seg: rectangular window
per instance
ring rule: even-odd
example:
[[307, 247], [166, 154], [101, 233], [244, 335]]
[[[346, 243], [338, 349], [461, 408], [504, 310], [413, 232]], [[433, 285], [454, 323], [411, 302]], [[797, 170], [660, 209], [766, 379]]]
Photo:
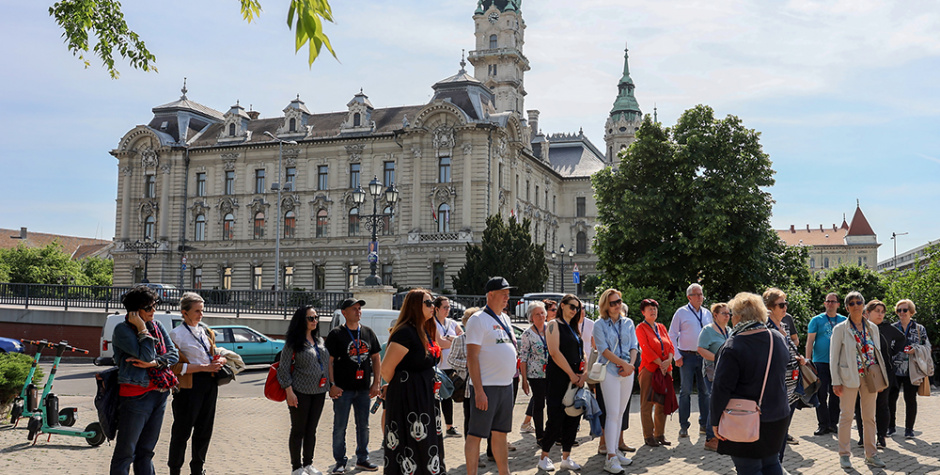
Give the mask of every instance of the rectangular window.
[[392, 272], [393, 268], [392, 264], [383, 264], [381, 270], [382, 274], [381, 276], [383, 285], [392, 285]]
[[234, 189], [235, 171], [226, 171], [224, 177], [224, 195], [234, 195]]
[[293, 266], [285, 266], [283, 270], [284, 270], [283, 281], [283, 285], [282, 290], [291, 290], [293, 286], [294, 268]]
[[586, 213], [586, 197], [576, 197], [576, 217], [585, 217]]
[[206, 183], [206, 172], [201, 172], [196, 174], [196, 197], [203, 197], [207, 196]]
[[201, 214], [196, 217], [194, 233], [194, 241], [205, 241], [206, 224], [206, 220], [204, 215]]
[[265, 193], [265, 169], [257, 169], [255, 175], [255, 193]]
[[441, 157], [439, 160], [439, 183], [451, 183], [451, 157]]
[[316, 223], [316, 237], [323, 237], [327, 236], [328, 222], [328, 212], [324, 209], [320, 209], [317, 214]]
[[231, 290], [232, 286], [232, 267], [224, 267], [222, 273], [222, 288], [226, 290]]
[[535, 206], [538, 207], [539, 205], [540, 188], [537, 184], [535, 187]]
[[145, 175], [144, 194], [144, 198], [155, 198], [155, 175]]
[[319, 165], [318, 168], [318, 190], [324, 191], [329, 189], [328, 184], [328, 165]]
[[202, 267], [194, 267], [192, 273], [192, 289], [201, 289], [203, 284], [202, 277]]
[[262, 278], [263, 272], [263, 266], [252, 266], [252, 290], [263, 290], [263, 282]]
[[502, 187], [503, 185], [503, 164], [501, 163], [499, 164], [498, 165], [498, 178], [497, 183], [498, 181], [498, 186]]
[[528, 180], [526, 180], [525, 185], [526, 183], [525, 195], [525, 199], [528, 203], [530, 200], [530, 181]]
[[263, 212], [256, 213], [254, 218], [253, 233], [253, 239], [264, 239], [265, 217]]
[[556, 195], [553, 195], [552, 198], [552, 213], [553, 213], [557, 214], [556, 205]]
[[395, 162], [391, 161], [385, 161], [384, 164], [384, 174], [383, 172], [384, 185], [387, 187], [392, 185], [395, 181]]
[[549, 201], [548, 198], [548, 190], [546, 189], [544, 193], [544, 204], [546, 207], [547, 209]]
[[351, 288], [359, 286], [359, 273], [360, 269], [358, 265], [349, 265], [347, 268], [347, 290]]
[[314, 265], [314, 290], [325, 290], [325, 267], [322, 265]]
[[295, 185], [296, 177], [296, 167], [287, 167], [286, 170], [284, 191], [296, 191]]
[[350, 188], [354, 190], [360, 186], [360, 176], [361, 164], [357, 163], [353, 163], [355, 164], [350, 164]]
[[445, 272], [444, 263], [440, 262], [434, 262], [432, 269], [432, 281], [431, 290], [435, 292], [442, 292], [445, 284]]

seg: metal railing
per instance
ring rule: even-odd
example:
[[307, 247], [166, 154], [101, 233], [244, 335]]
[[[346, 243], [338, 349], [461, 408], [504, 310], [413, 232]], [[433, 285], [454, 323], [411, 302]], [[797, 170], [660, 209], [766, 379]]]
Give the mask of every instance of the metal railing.
[[[178, 311], [179, 298], [186, 291], [196, 292], [205, 299], [205, 313], [210, 314], [233, 314], [236, 318], [243, 314], [280, 315], [287, 319], [301, 305], [312, 305], [322, 314], [331, 314], [344, 299], [352, 297], [351, 292], [321, 291], [302, 291], [286, 290], [277, 292], [269, 290], [254, 291], [249, 290], [189, 289], [163, 288], [155, 290], [161, 298], [157, 306], [160, 311]], [[0, 304], [25, 306], [59, 307], [65, 309], [78, 308], [102, 309], [108, 312], [122, 312], [121, 296], [132, 287], [118, 287], [34, 284], [0, 283]]]

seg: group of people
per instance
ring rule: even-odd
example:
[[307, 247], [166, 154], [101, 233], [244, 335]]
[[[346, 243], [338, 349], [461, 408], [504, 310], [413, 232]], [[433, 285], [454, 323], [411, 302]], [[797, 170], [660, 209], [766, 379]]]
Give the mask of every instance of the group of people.
[[[825, 312], [810, 319], [804, 353], [799, 352], [799, 337], [783, 291], [771, 287], [760, 296], [746, 292], [705, 309], [703, 287], [694, 283], [687, 288], [688, 304], [677, 310], [668, 329], [658, 321], [659, 303], [651, 298], [640, 301], [641, 322], [635, 324], [619, 291], [607, 288], [598, 299], [598, 320], [586, 318], [584, 304], [575, 296], [529, 303], [525, 313], [531, 326], [517, 339], [506, 310], [512, 286], [500, 276], [485, 283], [486, 306], [466, 310], [461, 326], [449, 318], [450, 302], [423, 289], [409, 291], [391, 332], [383, 360], [375, 333], [360, 322], [364, 300], [346, 299], [339, 307], [346, 321], [321, 339], [316, 308], [299, 307], [289, 323], [277, 376], [286, 393], [291, 425], [288, 443], [293, 475], [320, 474], [312, 465], [317, 429], [327, 393], [333, 401], [332, 473], [345, 473], [348, 463], [345, 440], [350, 408], [356, 421], [356, 468], [367, 472], [379, 469], [369, 458], [369, 412], [381, 407], [385, 474], [445, 474], [443, 437], [460, 435], [453, 422], [453, 401], [440, 395], [443, 378], [467, 382], [463, 400], [466, 473], [477, 474], [483, 438], [500, 474], [508, 475], [509, 434], [518, 387], [531, 396], [521, 431], [534, 432], [541, 451], [537, 468], [553, 472], [552, 448], [560, 444], [561, 457], [557, 469], [580, 470], [571, 455], [582, 416], [571, 410], [571, 394], [586, 387], [599, 406], [602, 431], [598, 452], [606, 455], [604, 471], [621, 474], [632, 461], [626, 454], [637, 450], [624, 442], [634, 381], [639, 382], [641, 426], [646, 446], [666, 447], [665, 416], [679, 410], [679, 438], [689, 437], [692, 389], [697, 388], [699, 433], [705, 436], [704, 449], [731, 456], [738, 473], [783, 474], [781, 463], [787, 443], [799, 443], [787, 433], [795, 408], [816, 405], [817, 437], [837, 432], [841, 467], [850, 468], [851, 422], [854, 414], [868, 466], [885, 467], [876, 452], [895, 431], [896, 402], [903, 391], [905, 401], [905, 437], [914, 437], [918, 390], [933, 371], [930, 346], [924, 327], [912, 319], [916, 311], [912, 301], [902, 299], [894, 307], [898, 322], [886, 322], [887, 305], [852, 291], [844, 299], [848, 317], [837, 314], [841, 303], [835, 293], [825, 296]], [[115, 328], [114, 343], [121, 387], [120, 422], [110, 473], [153, 473], [152, 459], [168, 396], [175, 388], [169, 460], [170, 474], [181, 473], [187, 442], [192, 439], [191, 473], [202, 473], [213, 425], [218, 388], [215, 378], [225, 359], [216, 348], [214, 332], [200, 324], [204, 301], [195, 293], [185, 293], [180, 302], [184, 323], [170, 333], [152, 318], [158, 296], [148, 287], [138, 287], [125, 294], [126, 324]], [[722, 431], [721, 418], [730, 400], [755, 400], [760, 406], [759, 438], [752, 442], [730, 440]], [[819, 378], [816, 394], [806, 394], [801, 380], [811, 373]], [[673, 366], [678, 367], [681, 380], [678, 398], [673, 389]]]

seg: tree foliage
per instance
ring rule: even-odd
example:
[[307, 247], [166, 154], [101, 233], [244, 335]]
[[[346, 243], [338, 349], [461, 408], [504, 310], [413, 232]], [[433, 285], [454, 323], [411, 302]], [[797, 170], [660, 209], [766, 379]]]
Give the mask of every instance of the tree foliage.
[[93, 285], [108, 286], [112, 285], [113, 262], [109, 260], [93, 257], [83, 259], [78, 261], [72, 260], [70, 255], [66, 253], [58, 242], [53, 242], [42, 248], [28, 248], [23, 244], [11, 249], [0, 249], [0, 277], [4, 282], [17, 283]]
[[455, 291], [459, 294], [482, 294], [484, 285], [491, 276], [504, 276], [515, 288], [510, 292], [514, 295], [521, 295], [528, 292], [541, 291], [548, 276], [548, 268], [545, 258], [544, 244], [533, 244], [530, 232], [530, 219], [524, 219], [521, 223], [514, 220], [504, 221], [500, 214], [488, 217], [480, 245], [466, 244], [466, 263], [452, 279]]
[[[893, 315], [893, 309], [896, 302], [902, 299], [909, 299], [914, 302], [916, 309], [915, 320], [925, 326], [928, 335], [934, 348], [940, 347], [940, 245], [935, 245], [925, 249], [925, 260], [909, 270], [891, 272], [886, 277], [888, 289], [884, 299], [889, 311], [889, 315]], [[896, 315], [892, 320], [897, 321]]]
[[598, 265], [614, 286], [621, 288], [653, 287], [668, 292], [670, 297], [681, 292], [692, 282], [700, 282], [712, 299], [724, 300], [740, 291], [756, 291], [770, 285], [779, 270], [795, 265], [797, 259], [780, 241], [770, 225], [772, 199], [766, 188], [774, 184], [771, 162], [760, 145], [758, 132], [746, 128], [735, 115], [717, 119], [711, 107], [699, 105], [683, 113], [674, 127], [666, 128], [646, 117], [637, 134], [637, 140], [622, 154], [618, 169], [603, 169], [592, 177], [597, 202], [599, 223], [594, 248], [599, 260]]
[[[84, 56], [91, 51], [98, 56], [113, 79], [119, 78], [119, 73], [115, 66], [115, 53], [127, 60], [132, 68], [148, 71], [157, 71], [155, 66], [156, 58], [147, 48], [143, 40], [126, 23], [120, 2], [116, 0], [61, 0], [49, 8], [49, 13], [63, 30], [63, 36], [71, 52], [82, 60], [86, 68], [90, 66], [90, 61]], [[295, 52], [309, 44], [308, 65], [312, 65], [324, 46], [336, 58], [335, 53], [323, 29], [322, 20], [333, 22], [331, 8], [327, 0], [291, 0], [287, 20], [288, 27], [295, 31]], [[249, 23], [262, 13], [260, 0], [239, 0], [243, 18]], [[93, 48], [90, 39], [92, 35], [96, 39]]]

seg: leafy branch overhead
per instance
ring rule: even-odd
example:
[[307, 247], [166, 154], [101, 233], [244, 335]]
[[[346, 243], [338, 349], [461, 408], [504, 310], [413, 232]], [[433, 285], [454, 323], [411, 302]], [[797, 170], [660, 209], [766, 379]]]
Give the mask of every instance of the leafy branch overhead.
[[[114, 80], [120, 76], [115, 66], [115, 54], [127, 60], [132, 68], [147, 71], [157, 71], [155, 55], [150, 52], [139, 35], [128, 27], [119, 0], [61, 0], [49, 8], [49, 13], [63, 30], [62, 35], [70, 52], [78, 56], [87, 69], [91, 64], [85, 55], [93, 51]], [[322, 20], [333, 22], [331, 8], [327, 0], [291, 0], [287, 21], [288, 27], [295, 30], [295, 52], [309, 46], [308, 65], [312, 66], [324, 46], [336, 59], [336, 55], [324, 30]], [[260, 15], [262, 8], [259, 0], [239, 0], [243, 18], [249, 23]], [[92, 35], [96, 40], [93, 47], [90, 41]]]

